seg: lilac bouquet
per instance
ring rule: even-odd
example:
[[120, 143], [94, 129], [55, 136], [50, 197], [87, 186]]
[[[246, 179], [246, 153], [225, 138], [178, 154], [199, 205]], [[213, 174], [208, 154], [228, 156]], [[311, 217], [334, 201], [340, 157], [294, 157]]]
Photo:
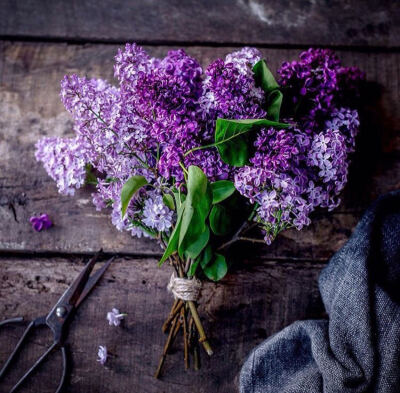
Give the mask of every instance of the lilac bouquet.
[[152, 58], [140, 46], [128, 44], [116, 54], [114, 71], [118, 88], [103, 80], [66, 75], [61, 84], [61, 100], [74, 119], [76, 136], [70, 139], [44, 138], [37, 143], [36, 158], [42, 161], [47, 172], [56, 182], [60, 193], [69, 195], [88, 182], [96, 185], [93, 202], [97, 209], [110, 208], [112, 223], [120, 230], [126, 230], [136, 237], [150, 237], [156, 239], [164, 250], [160, 263], [168, 262], [176, 269], [169, 285], [176, 299], [162, 330], [170, 332], [157, 373], [157, 377], [169, 346], [180, 329], [184, 331], [185, 361], [189, 366], [189, 353], [200, 341], [208, 353], [212, 353], [196, 309], [200, 277], [218, 281], [227, 273], [228, 265], [224, 252], [235, 241], [262, 241], [244, 236], [249, 229], [258, 226], [269, 245], [281, 231], [290, 228], [300, 229], [310, 224], [310, 214], [317, 208], [334, 209], [340, 202], [339, 195], [347, 181], [349, 154], [354, 151], [359, 119], [356, 108], [360, 84], [365, 76], [356, 68], [343, 67], [335, 54], [331, 50], [313, 49], [301, 53], [299, 60], [285, 63], [279, 68], [277, 81], [256, 48], [244, 48], [212, 63], [204, 71], [198, 62], [181, 50], [170, 51], [164, 59]]

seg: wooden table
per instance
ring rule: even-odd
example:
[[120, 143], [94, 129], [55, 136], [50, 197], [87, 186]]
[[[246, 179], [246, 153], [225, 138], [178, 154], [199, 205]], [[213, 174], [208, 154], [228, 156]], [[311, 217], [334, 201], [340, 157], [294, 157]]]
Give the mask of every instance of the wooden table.
[[[318, 292], [317, 279], [320, 270], [329, 258], [348, 238], [366, 206], [379, 195], [400, 187], [400, 142], [398, 125], [400, 121], [399, 8], [393, 1], [289, 1], [285, 0], [189, 1], [138, 1], [106, 0], [66, 1], [0, 0], [0, 319], [20, 315], [31, 318], [45, 312], [82, 268], [82, 259], [102, 247], [106, 253], [120, 255], [99, 285], [77, 314], [69, 336], [73, 367], [67, 391], [76, 393], [141, 392], [236, 392], [240, 367], [250, 350], [270, 335], [298, 319], [320, 317], [323, 310]], [[97, 212], [91, 202], [91, 189], [80, 190], [73, 198], [59, 195], [54, 184], [34, 157], [34, 143], [45, 135], [71, 136], [72, 122], [59, 100], [59, 83], [64, 74], [77, 74], [112, 79], [113, 59], [118, 47], [127, 41], [142, 43], [152, 56], [162, 56], [171, 48], [183, 47], [205, 65], [241, 45], [257, 45], [274, 71], [284, 59], [294, 59], [301, 50], [311, 45], [335, 47], [345, 65], [357, 65], [367, 73], [369, 88], [365, 95], [366, 109], [362, 115], [363, 127], [341, 206], [334, 211], [317, 213], [310, 227], [300, 232], [287, 230], [271, 247], [241, 247], [236, 250], [231, 273], [219, 284], [204, 284], [200, 311], [215, 350], [213, 358], [203, 357], [201, 371], [184, 371], [181, 349], [178, 344], [168, 359], [162, 380], [155, 380], [153, 376], [165, 338], [159, 329], [173, 299], [165, 289], [171, 270], [155, 266], [161, 250], [153, 242], [133, 238], [111, 226], [107, 211]], [[23, 391], [52, 393], [61, 370], [56, 357]], [[41, 337], [33, 337], [29, 351], [21, 354], [18, 367], [0, 387], [5, 392], [16, 376], [42, 350], [45, 343]], [[21, 331], [18, 327], [0, 330], [0, 362], [4, 361]], [[48, 212], [56, 225], [46, 232], [34, 233], [27, 220], [33, 213]], [[122, 328], [110, 328], [104, 316], [114, 305], [129, 314]], [[116, 354], [105, 369], [95, 361], [99, 344]]]

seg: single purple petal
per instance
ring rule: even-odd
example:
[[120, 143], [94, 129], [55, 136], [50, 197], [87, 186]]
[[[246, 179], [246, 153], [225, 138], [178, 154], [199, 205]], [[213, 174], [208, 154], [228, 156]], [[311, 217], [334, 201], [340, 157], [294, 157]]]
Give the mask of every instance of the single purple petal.
[[39, 217], [33, 216], [30, 218], [30, 223], [31, 223], [34, 230], [38, 232], [42, 231], [41, 230], [50, 228], [52, 226], [52, 222], [48, 216], [47, 214], [43, 214]]

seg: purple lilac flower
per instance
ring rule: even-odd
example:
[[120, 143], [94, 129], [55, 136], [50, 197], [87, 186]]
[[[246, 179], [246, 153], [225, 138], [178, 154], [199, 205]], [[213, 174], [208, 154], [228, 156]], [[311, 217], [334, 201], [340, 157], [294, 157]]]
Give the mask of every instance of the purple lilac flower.
[[148, 199], [145, 200], [144, 205], [143, 212], [143, 216], [142, 220], [143, 224], [150, 228], [154, 229], [160, 232], [166, 232], [172, 227], [173, 223], [173, 211], [171, 210], [164, 204], [162, 196], [156, 191], [151, 192], [153, 193], [148, 193]]
[[259, 205], [256, 210], [256, 220], [261, 224], [265, 231], [265, 240], [269, 245], [279, 232], [287, 228], [294, 227], [299, 230], [310, 223], [309, 215], [312, 210], [311, 204], [301, 196], [300, 189], [295, 180], [287, 175], [283, 174], [279, 174], [273, 171], [257, 168], [245, 167], [235, 175], [235, 186], [241, 194], [249, 198], [251, 202]]
[[77, 138], [73, 139], [51, 138], [45, 138], [38, 141], [36, 145], [36, 151], [35, 156], [38, 161], [42, 161], [49, 176], [56, 182], [59, 192], [66, 195], [74, 195], [76, 189], [81, 187], [85, 182], [86, 172], [85, 167], [87, 160], [86, 155], [87, 151]]
[[290, 131], [283, 129], [278, 130], [272, 127], [271, 128], [262, 130], [258, 135], [254, 144], [256, 151], [255, 155], [250, 160], [253, 166], [272, 170], [289, 170], [294, 163], [295, 158], [299, 153], [299, 149], [296, 144], [295, 134]]
[[107, 360], [108, 354], [106, 346], [99, 346], [98, 351], [98, 357], [97, 361], [101, 363], [104, 366]]
[[38, 232], [42, 231], [40, 230], [45, 230], [51, 227], [53, 224], [48, 215], [47, 214], [43, 214], [39, 216], [32, 216], [29, 221], [32, 225], [33, 229]]
[[203, 85], [203, 94], [200, 100], [200, 105], [204, 112], [205, 119], [209, 122], [208, 126], [215, 126], [215, 121], [218, 117], [238, 119], [243, 118], [263, 118], [267, 115], [263, 108], [264, 100], [264, 94], [261, 88], [256, 87], [254, 78], [251, 72], [251, 67], [257, 58], [253, 56], [251, 61], [247, 62], [249, 59], [248, 52], [241, 51], [227, 56], [226, 60], [219, 59], [208, 66], [205, 72], [206, 76]]
[[198, 150], [191, 153], [185, 158], [184, 162], [186, 167], [188, 167], [191, 165], [199, 165], [201, 162], [201, 167], [203, 171], [206, 175], [210, 181], [220, 180], [223, 179], [227, 179], [231, 170], [229, 166], [223, 162], [217, 150], [215, 149], [209, 149], [205, 150]]
[[[213, 142], [217, 117], [234, 119], [266, 117], [264, 91], [255, 85], [252, 67], [262, 56], [256, 48], [243, 48], [211, 63], [204, 72], [197, 61], [182, 50], [171, 51], [162, 59], [152, 58], [137, 44], [127, 44], [115, 57], [114, 73], [120, 85], [115, 87], [100, 79], [87, 79], [74, 75], [65, 77], [61, 84], [61, 100], [74, 119], [75, 139], [47, 138], [37, 143], [36, 158], [44, 163], [46, 171], [56, 182], [60, 193], [71, 194], [85, 183], [85, 169], [87, 164], [91, 165], [98, 177], [93, 199], [96, 209], [111, 208], [111, 220], [118, 229], [130, 231], [134, 236], [151, 236], [160, 231], [169, 231], [176, 217], [163, 203], [159, 190], [163, 187], [179, 187], [184, 181], [183, 166], [198, 165], [210, 180], [231, 179], [240, 193], [252, 204], [257, 203], [256, 218], [264, 228], [266, 241], [271, 242], [278, 232], [289, 227], [300, 229], [309, 223], [309, 213], [318, 206], [333, 209], [339, 202], [338, 195], [347, 181], [348, 154], [353, 151], [359, 126], [358, 114], [354, 105], [364, 75], [356, 68], [344, 68], [331, 50], [311, 49], [301, 54], [299, 60], [283, 63], [278, 72], [285, 99], [281, 112], [285, 123], [296, 124], [287, 129], [267, 128], [254, 133], [253, 153], [247, 166], [233, 169], [224, 163], [215, 148], [188, 151]], [[140, 190], [129, 204], [125, 217], [121, 217], [120, 195], [123, 184], [133, 175], [143, 175], [151, 185]]]
[[315, 49], [312, 48], [300, 54], [300, 61], [284, 62], [277, 72], [280, 76], [279, 84], [285, 88], [285, 95], [295, 110], [296, 114], [304, 124], [305, 129], [312, 131], [316, 131], [324, 124], [324, 120], [333, 110], [337, 108], [340, 100], [348, 94], [354, 96], [354, 91], [357, 91], [365, 75], [355, 68], [348, 68], [341, 66], [340, 61], [333, 51], [328, 49]]
[[347, 179], [348, 168], [347, 149], [345, 139], [338, 129], [333, 131], [328, 129], [325, 133], [319, 133], [314, 138], [307, 159], [308, 165], [317, 168], [319, 180], [327, 185], [326, 190], [329, 191], [330, 199], [321, 202], [321, 207], [327, 207], [331, 210], [338, 205], [339, 201], [334, 198], [343, 189]]
[[112, 308], [112, 310], [111, 311], [107, 313], [107, 319], [109, 323], [110, 326], [118, 326], [122, 323], [121, 322], [127, 314], [123, 313], [119, 313], [121, 312], [116, 308]]
[[348, 152], [353, 152], [355, 148], [355, 138], [358, 134], [360, 123], [358, 114], [357, 110], [353, 110], [349, 108], [340, 108], [339, 110], [335, 109], [332, 113], [330, 119], [325, 122], [325, 128], [327, 129], [340, 131], [346, 139], [346, 143], [348, 147]]

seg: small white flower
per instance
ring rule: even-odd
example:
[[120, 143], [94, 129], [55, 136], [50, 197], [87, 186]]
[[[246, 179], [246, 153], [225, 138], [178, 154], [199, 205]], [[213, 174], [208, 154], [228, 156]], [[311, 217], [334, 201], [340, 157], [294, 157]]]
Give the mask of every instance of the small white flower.
[[99, 346], [98, 353], [98, 357], [97, 361], [101, 363], [103, 366], [106, 363], [108, 354], [107, 352], [107, 348], [104, 346]]
[[121, 322], [127, 314], [121, 313], [120, 312], [118, 309], [114, 308], [111, 310], [112, 311], [107, 313], [107, 320], [109, 321], [109, 325], [119, 326]]

